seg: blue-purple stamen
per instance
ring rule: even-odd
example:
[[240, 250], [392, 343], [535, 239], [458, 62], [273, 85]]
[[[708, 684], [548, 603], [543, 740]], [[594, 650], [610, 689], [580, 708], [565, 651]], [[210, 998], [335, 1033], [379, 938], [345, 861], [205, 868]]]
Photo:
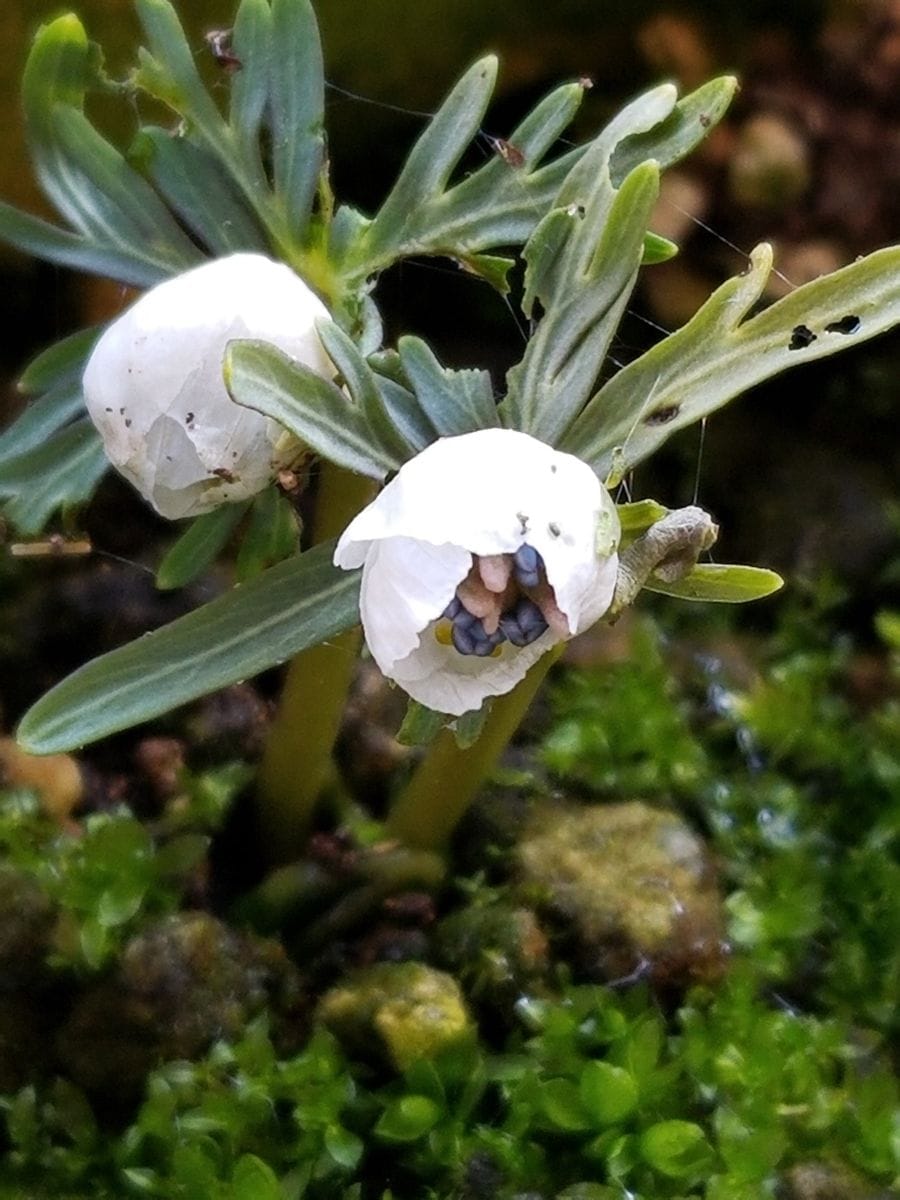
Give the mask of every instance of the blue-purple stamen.
[[522, 587], [537, 587], [540, 581], [540, 573], [544, 568], [543, 559], [536, 549], [526, 543], [519, 547], [513, 556], [513, 574], [518, 584]]
[[[464, 608], [461, 602], [452, 617], [451, 641], [454, 647], [460, 654], [484, 657], [489, 656], [497, 646], [506, 640], [506, 634], [499, 628], [490, 635], [485, 630], [483, 621]], [[445, 617], [449, 613], [445, 610]]]
[[500, 617], [500, 628], [511, 643], [518, 647], [524, 647], [532, 643], [545, 632], [548, 626], [540, 610], [535, 603], [526, 597], [521, 597], [514, 608]]
[[446, 607], [442, 614], [443, 617], [452, 620], [459, 614], [463, 607], [461, 600], [455, 594]]

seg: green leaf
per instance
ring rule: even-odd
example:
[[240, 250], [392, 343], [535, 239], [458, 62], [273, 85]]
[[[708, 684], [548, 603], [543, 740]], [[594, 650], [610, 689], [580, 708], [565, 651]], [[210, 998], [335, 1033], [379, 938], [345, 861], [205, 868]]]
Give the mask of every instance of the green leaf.
[[670, 1178], [680, 1179], [699, 1176], [711, 1164], [712, 1152], [699, 1125], [681, 1120], [668, 1120], [653, 1125], [642, 1134], [640, 1141], [641, 1156], [649, 1166]]
[[622, 538], [619, 545], [623, 547], [645, 532], [655, 523], [667, 514], [670, 510], [653, 499], [647, 498], [643, 500], [616, 505], [616, 510], [619, 520]]
[[[826, 356], [880, 334], [900, 321], [900, 247], [888, 247], [802, 286], [750, 319], [744, 319], [763, 291], [772, 266], [772, 248], [763, 243], [752, 252], [749, 272], [723, 283], [687, 324], [622, 370], [598, 391], [562, 440], [560, 447], [588, 461], [603, 479], [614, 465], [618, 478], [655, 451], [676, 431], [702, 418], [746, 390], [788, 368]], [[794, 333], [801, 325], [815, 337], [808, 343]]]
[[274, 487], [269, 487], [253, 499], [250, 509], [250, 519], [236, 560], [236, 572], [239, 582], [245, 582], [298, 551], [300, 531], [298, 519], [288, 499]]
[[644, 240], [642, 259], [642, 265], [654, 265], [671, 260], [680, 251], [677, 244], [666, 238], [648, 231], [645, 235]]
[[130, 251], [97, 242], [60, 228], [38, 218], [19, 211], [0, 200], [0, 238], [26, 253], [78, 271], [109, 277], [137, 287], [149, 287], [159, 282], [171, 273], [158, 265], [140, 260]]
[[191, 139], [158, 127], [144, 126], [132, 146], [132, 153], [145, 163], [148, 174], [182, 221], [204, 244], [214, 257], [225, 256], [242, 250], [271, 254], [271, 246], [265, 231], [219, 160]]
[[0, 476], [4, 466], [44, 443], [48, 438], [83, 410], [84, 404], [80, 383], [65, 383], [50, 389], [45, 395], [31, 403], [10, 428], [0, 435]]
[[2, 510], [10, 521], [23, 535], [32, 535], [41, 531], [49, 517], [58, 509], [78, 505], [89, 498], [108, 464], [99, 436], [87, 417], [63, 428], [41, 444], [0, 465], [0, 496], [8, 498]]
[[359, 1164], [365, 1149], [364, 1143], [359, 1137], [340, 1126], [331, 1126], [326, 1129], [324, 1136], [324, 1148], [335, 1163], [347, 1170], [352, 1170]]
[[287, 561], [169, 625], [87, 664], [45, 695], [24, 717], [17, 731], [21, 744], [31, 752], [42, 754], [74, 748], [159, 715], [207, 693], [252, 676], [358, 623], [358, 572], [343, 572], [332, 566], [333, 543], [326, 543]]
[[364, 416], [367, 425], [380, 447], [397, 468], [416, 452], [416, 446], [410, 445], [388, 413], [374, 372], [350, 337], [333, 321], [320, 320], [316, 327], [324, 348], [342, 377], [353, 401]]
[[398, 346], [401, 364], [422, 409], [439, 436], [452, 436], [499, 425], [491, 380], [487, 371], [479, 370], [456, 371], [445, 369], [425, 342], [415, 336], [401, 337]]
[[433, 203], [443, 192], [454, 168], [480, 127], [496, 81], [498, 59], [488, 55], [471, 66], [447, 96], [412, 149], [392, 189], [375, 218], [366, 229], [364, 240], [367, 258], [372, 261], [367, 273], [410, 251], [399, 248], [411, 246], [410, 229], [429, 225], [429, 212]]
[[[534, 287], [546, 310], [519, 363], [507, 375], [509, 392], [501, 407], [505, 423], [555, 445], [588, 398], [635, 282], [642, 255], [644, 236], [651, 211], [658, 194], [659, 173], [654, 163], [647, 163], [633, 171], [616, 193], [594, 181], [587, 205], [576, 207], [584, 215], [575, 219], [559, 249], [559, 266]], [[569, 182], [563, 191], [572, 191]], [[543, 225], [535, 233], [539, 239]]]
[[417, 701], [410, 699], [407, 704], [406, 714], [395, 738], [403, 746], [424, 746], [430, 743], [446, 725], [448, 718], [443, 714], [428, 708]]
[[722, 76], [709, 81], [679, 101], [665, 119], [649, 130], [635, 133], [623, 139], [613, 153], [610, 165], [613, 182], [617, 184], [642, 162], [652, 159], [663, 169], [687, 156], [702, 141], [725, 114], [738, 88], [738, 80], [733, 76]]
[[571, 1079], [551, 1078], [540, 1083], [539, 1100], [543, 1115], [555, 1128], [568, 1132], [584, 1132], [591, 1128], [590, 1118], [582, 1100], [578, 1086]]
[[335, 385], [267, 343], [255, 341], [238, 341], [229, 344], [224, 361], [224, 379], [230, 394], [236, 402], [271, 417], [325, 458], [359, 473], [381, 480], [394, 466], [393, 461], [379, 448], [367, 426], [363, 415]]
[[441, 1117], [441, 1110], [438, 1104], [427, 1096], [419, 1095], [405, 1095], [392, 1102], [379, 1119], [374, 1128], [375, 1135], [388, 1142], [401, 1143], [418, 1140], [430, 1131]]
[[481, 735], [486, 720], [490, 712], [492, 704], [491, 700], [487, 698], [482, 704], [480, 708], [466, 712], [455, 719], [452, 723], [452, 728], [457, 746], [464, 751], [474, 745]]
[[163, 274], [174, 273], [201, 261], [200, 253], [179, 227], [154, 191], [92, 126], [83, 113], [85, 89], [93, 69], [84, 28], [71, 13], [39, 28], [24, 71], [22, 95], [35, 170], [46, 194], [67, 220], [88, 239]]
[[878, 634], [887, 645], [894, 649], [900, 650], [900, 613], [887, 610], [881, 610], [875, 616], [875, 627]]
[[244, 1154], [238, 1160], [233, 1169], [231, 1183], [233, 1200], [283, 1200], [283, 1194], [276, 1175], [271, 1168], [260, 1158], [251, 1154]]
[[582, 1104], [599, 1125], [610, 1125], [621, 1121], [632, 1114], [637, 1107], [638, 1091], [634, 1078], [625, 1069], [600, 1061], [590, 1061], [582, 1071], [579, 1083], [579, 1093]]
[[210, 567], [226, 544], [236, 526], [248, 508], [248, 503], [238, 503], [219, 507], [194, 519], [186, 530], [169, 549], [158, 567], [155, 580], [156, 587], [162, 590], [171, 590], [183, 587], [198, 577]]
[[275, 190], [284, 205], [289, 231], [299, 243], [304, 240], [324, 156], [324, 83], [322, 55], [315, 15], [309, 0], [272, 0], [272, 38], [277, 51], [272, 58], [271, 96], [272, 156]]
[[[272, 12], [267, 0], [241, 0], [234, 22], [232, 44], [233, 50], [242, 65], [231, 77], [229, 122], [246, 155], [259, 156], [258, 142], [269, 97], [273, 47], [272, 30]], [[261, 161], [258, 168], [262, 175]]]
[[38, 395], [57, 385], [80, 382], [86, 362], [101, 331], [96, 327], [89, 327], [67, 336], [41, 352], [28, 364], [18, 381], [18, 390], [28, 395]]
[[678, 581], [668, 583], [653, 575], [645, 585], [646, 590], [686, 600], [728, 603], [741, 603], [764, 598], [783, 588], [784, 581], [778, 574], [770, 570], [750, 566], [703, 563], [695, 565], [688, 574]]

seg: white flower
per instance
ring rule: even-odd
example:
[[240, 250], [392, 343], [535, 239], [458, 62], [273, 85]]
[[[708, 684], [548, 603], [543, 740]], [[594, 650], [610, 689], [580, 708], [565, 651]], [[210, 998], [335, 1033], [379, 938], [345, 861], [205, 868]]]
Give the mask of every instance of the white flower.
[[103, 333], [86, 366], [83, 382], [87, 410], [101, 434], [109, 460], [163, 516], [172, 519], [196, 515], [226, 502], [248, 498], [264, 488], [281, 468], [295, 461], [302, 446], [274, 421], [231, 401], [222, 379], [222, 360], [228, 341], [241, 338], [264, 339], [311, 368], [329, 376], [334, 372], [316, 333], [313, 321], [329, 316], [324, 304], [290, 268], [257, 254], [238, 254], [199, 266], [149, 290]]
[[334, 562], [345, 570], [363, 566], [360, 609], [367, 644], [380, 669], [417, 700], [436, 711], [457, 715], [479, 707], [485, 697], [507, 693], [522, 679], [531, 665], [556, 643], [588, 628], [608, 610], [617, 581], [619, 521], [610, 496], [588, 465], [519, 431], [488, 429], [437, 441], [405, 464], [374, 501], [352, 521], [338, 542]]

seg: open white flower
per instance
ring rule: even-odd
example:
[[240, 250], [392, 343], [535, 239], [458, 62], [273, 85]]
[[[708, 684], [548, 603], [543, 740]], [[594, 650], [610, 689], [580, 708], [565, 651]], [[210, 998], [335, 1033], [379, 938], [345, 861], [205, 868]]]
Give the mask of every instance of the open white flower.
[[363, 566], [360, 609], [366, 641], [382, 672], [424, 705], [455, 716], [478, 708], [486, 697], [506, 693], [522, 679], [531, 665], [555, 644], [588, 628], [608, 610], [617, 581], [619, 524], [613, 501], [588, 465], [519, 431], [489, 429], [439, 440], [405, 464], [374, 501], [350, 523], [338, 542], [334, 562], [345, 570]]
[[264, 339], [312, 369], [328, 375], [334, 373], [314, 328], [314, 320], [329, 317], [326, 307], [290, 268], [258, 254], [241, 253], [205, 264], [162, 283], [147, 292], [103, 333], [86, 366], [83, 382], [87, 410], [101, 434], [109, 460], [163, 516], [172, 519], [197, 515], [224, 503], [254, 496], [299, 455], [302, 446], [274, 421], [231, 401], [222, 379], [222, 362], [227, 343], [236, 338]]

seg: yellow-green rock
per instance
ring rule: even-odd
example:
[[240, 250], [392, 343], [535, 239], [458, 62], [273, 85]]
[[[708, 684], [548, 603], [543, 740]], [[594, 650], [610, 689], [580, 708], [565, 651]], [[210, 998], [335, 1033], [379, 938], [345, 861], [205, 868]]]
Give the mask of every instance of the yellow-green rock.
[[357, 973], [346, 982], [326, 993], [320, 1002], [317, 1015], [353, 1053], [371, 1053], [375, 1042], [381, 1055], [401, 1071], [419, 1059], [435, 1057], [465, 1039], [472, 1033], [472, 1024], [458, 985], [450, 975], [418, 962], [376, 964]]

